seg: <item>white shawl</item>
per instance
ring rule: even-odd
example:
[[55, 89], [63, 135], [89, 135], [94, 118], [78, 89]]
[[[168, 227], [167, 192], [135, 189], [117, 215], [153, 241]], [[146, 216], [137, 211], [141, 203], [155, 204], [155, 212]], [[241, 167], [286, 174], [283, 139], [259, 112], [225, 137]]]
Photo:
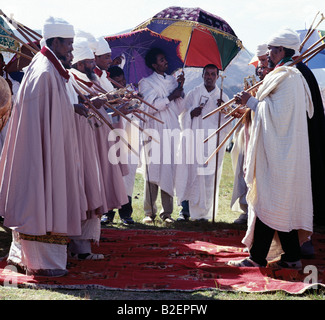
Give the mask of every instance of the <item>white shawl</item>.
[[[277, 68], [266, 77], [256, 96], [259, 101], [252, 127], [252, 133], [248, 147], [246, 180], [249, 190], [247, 197], [250, 209], [249, 214], [248, 229], [243, 243], [250, 247], [252, 243], [256, 216], [264, 223], [277, 231], [288, 232], [292, 230], [305, 230], [310, 235], [313, 225], [313, 215], [308, 137], [306, 111], [310, 118], [313, 114], [313, 107], [308, 86], [300, 72], [295, 68], [283, 66]], [[305, 240], [300, 237], [301, 241]]]

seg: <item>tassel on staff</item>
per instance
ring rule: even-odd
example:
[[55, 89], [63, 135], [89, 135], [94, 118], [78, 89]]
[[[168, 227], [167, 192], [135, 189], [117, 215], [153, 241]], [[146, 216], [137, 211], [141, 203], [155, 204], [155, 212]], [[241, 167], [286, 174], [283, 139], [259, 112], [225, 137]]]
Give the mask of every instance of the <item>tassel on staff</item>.
[[[104, 90], [97, 85], [96, 84], [96, 88], [99, 88], [101, 92], [101, 94], [96, 97], [100, 98], [105, 97], [105, 98], [109, 95], [119, 94], [119, 90], [127, 91], [127, 88], [121, 88], [117, 90], [117, 92], [114, 91], [110, 92], [102, 92]], [[139, 108], [135, 108], [138, 113], [141, 113], [152, 119], [161, 123], [164, 124], [164, 122], [158, 118], [146, 112]], [[110, 104], [118, 101], [118, 99], [114, 99], [116, 100], [110, 100], [108, 101]], [[146, 122], [146, 120], [141, 117], [140, 117], [142, 121]], [[138, 115], [134, 112], [135, 113], [132, 113], [138, 117], [140, 116]], [[134, 99], [138, 99], [138, 97], [134, 96]]]
[[[136, 96], [138, 97], [135, 97], [145, 104], [148, 105], [148, 106], [156, 111], [157, 111], [159, 110], [152, 105], [140, 97]], [[115, 85], [120, 88], [123, 88], [122, 85], [117, 82], [109, 77], [108, 76], [109, 81], [113, 83]], [[129, 93], [133, 95], [134, 94], [133, 92], [128, 90], [128, 94]]]

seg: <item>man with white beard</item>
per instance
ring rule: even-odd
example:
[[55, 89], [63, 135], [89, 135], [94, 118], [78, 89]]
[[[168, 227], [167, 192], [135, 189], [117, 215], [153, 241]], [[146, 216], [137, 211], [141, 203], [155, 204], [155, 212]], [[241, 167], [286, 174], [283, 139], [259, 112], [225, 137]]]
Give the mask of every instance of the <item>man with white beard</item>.
[[[221, 177], [223, 160], [225, 149], [224, 145], [218, 153], [218, 162], [216, 167], [216, 160], [211, 160], [207, 166], [203, 165], [206, 159], [217, 147], [217, 135], [211, 138], [206, 143], [202, 142], [213, 132], [226, 121], [224, 115], [219, 112], [205, 119], [201, 118], [213, 110], [224, 101], [229, 101], [228, 96], [223, 93], [222, 96], [216, 82], [219, 76], [219, 70], [215, 65], [209, 64], [204, 67], [203, 72], [203, 83], [192, 90], [187, 95], [184, 102], [185, 110], [181, 117], [182, 138], [186, 138], [186, 144], [181, 143], [180, 156], [181, 164], [177, 166], [176, 183], [176, 195], [183, 208], [178, 219], [179, 221], [191, 219], [196, 220], [204, 219], [205, 220], [211, 219], [212, 215], [214, 197], [216, 200], [216, 209], [218, 204], [218, 191]], [[219, 143], [222, 142], [229, 131], [230, 127], [226, 127], [219, 132]], [[215, 189], [214, 184], [215, 176], [217, 180]], [[186, 163], [189, 158], [192, 163]]]

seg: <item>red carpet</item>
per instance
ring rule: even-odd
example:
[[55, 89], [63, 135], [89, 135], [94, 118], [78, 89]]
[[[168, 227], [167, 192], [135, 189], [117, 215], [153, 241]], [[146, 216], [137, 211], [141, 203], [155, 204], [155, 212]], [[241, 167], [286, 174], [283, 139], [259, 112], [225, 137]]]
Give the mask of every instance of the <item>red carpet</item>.
[[77, 289], [92, 288], [135, 290], [188, 290], [215, 289], [233, 291], [258, 292], [268, 292], [276, 290], [281, 290], [291, 293], [302, 293], [316, 282], [323, 287], [325, 283], [325, 235], [316, 234], [312, 237], [315, 250], [315, 259], [303, 260], [303, 266], [311, 265], [319, 274], [313, 276], [313, 282], [308, 277], [310, 271], [280, 270], [274, 270], [266, 268], [237, 268], [226, 266], [225, 261], [246, 257], [241, 240], [245, 232], [234, 230], [220, 230], [208, 232], [187, 232], [172, 230], [121, 230], [103, 229], [101, 242], [99, 247], [94, 247], [93, 251], [105, 254], [105, 260], [99, 261], [79, 261], [71, 260], [68, 267], [69, 273], [66, 277], [58, 278], [37, 278], [25, 276], [5, 269], [5, 262], [0, 262], [0, 283], [17, 284], [23, 286], [54, 288], [73, 288]]

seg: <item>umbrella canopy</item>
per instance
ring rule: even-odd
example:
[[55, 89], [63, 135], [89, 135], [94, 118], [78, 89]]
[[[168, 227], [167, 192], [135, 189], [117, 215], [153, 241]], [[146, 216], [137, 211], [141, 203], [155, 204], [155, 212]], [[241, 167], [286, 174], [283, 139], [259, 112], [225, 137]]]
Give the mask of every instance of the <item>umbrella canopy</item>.
[[212, 63], [216, 65], [219, 69], [224, 70], [238, 53], [242, 49], [242, 44], [228, 23], [221, 18], [198, 8], [169, 7], [138, 26], [133, 30], [139, 30], [145, 28], [152, 30], [164, 36], [181, 41], [180, 48], [181, 56], [184, 61], [185, 66], [190, 67], [203, 67], [207, 64]]
[[[0, 44], [4, 46], [8, 47], [12, 49], [16, 49], [19, 48], [19, 43], [10, 37], [7, 32], [2, 29], [3, 28], [13, 34], [13, 32], [8, 25], [3, 19], [4, 18], [0, 17], [0, 27], [1, 25], [0, 32]], [[0, 49], [0, 51], [3, 51], [5, 49]]]
[[[316, 56], [309, 60], [307, 64], [310, 69], [314, 69], [325, 68], [325, 50], [320, 51]], [[307, 40], [302, 49], [301, 52], [302, 53], [304, 52], [317, 41], [325, 35], [325, 31], [317, 30], [315, 30], [308, 40]], [[297, 30], [298, 33], [300, 37], [301, 43], [305, 37], [307, 30]]]
[[124, 71], [127, 83], [137, 84], [143, 77], [149, 76], [153, 71], [145, 65], [145, 56], [149, 49], [156, 47], [162, 49], [165, 53], [168, 63], [168, 68], [167, 73], [170, 74], [179, 68], [182, 68], [183, 62], [180, 57], [179, 50], [179, 41], [173, 40], [147, 29], [131, 32], [115, 36], [105, 37], [111, 48], [113, 58], [122, 55], [125, 57]]

